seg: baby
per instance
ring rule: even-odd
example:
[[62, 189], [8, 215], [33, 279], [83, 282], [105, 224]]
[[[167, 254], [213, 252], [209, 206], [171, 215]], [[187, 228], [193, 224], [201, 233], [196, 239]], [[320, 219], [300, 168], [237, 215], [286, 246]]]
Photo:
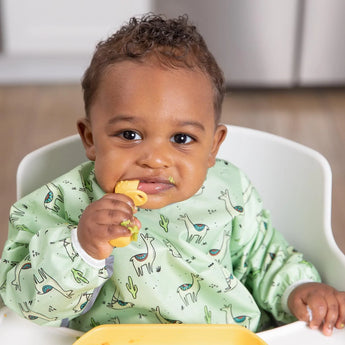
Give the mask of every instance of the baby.
[[[226, 127], [219, 123], [224, 89], [222, 73], [197, 30], [184, 16], [173, 20], [149, 14], [140, 19], [133, 18], [109, 39], [99, 43], [82, 82], [86, 115], [77, 125], [89, 161], [20, 200], [11, 208], [9, 234], [2, 256], [0, 275], [1, 295], [8, 306], [26, 318], [41, 324], [66, 326], [85, 331], [100, 323], [238, 323], [254, 331], [264, 329], [271, 318], [279, 322], [290, 322], [296, 318], [308, 322], [311, 328], [322, 327], [323, 333], [330, 336], [334, 327], [343, 328], [345, 321], [345, 294], [321, 283], [317, 271], [276, 232], [256, 190], [244, 174], [229, 162], [216, 159], [217, 152], [226, 135]], [[120, 181], [137, 181], [137, 189], [147, 195], [146, 203], [138, 209], [130, 196], [114, 192], [114, 186]], [[113, 247], [115, 239], [132, 236], [129, 228], [141, 229], [137, 240], [124, 247]]]

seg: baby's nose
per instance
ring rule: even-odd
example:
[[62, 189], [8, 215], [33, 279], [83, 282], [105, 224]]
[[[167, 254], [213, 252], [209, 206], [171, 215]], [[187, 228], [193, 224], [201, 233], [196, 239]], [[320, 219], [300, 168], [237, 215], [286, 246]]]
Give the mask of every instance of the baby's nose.
[[154, 169], [167, 168], [171, 166], [173, 159], [172, 151], [170, 143], [168, 144], [163, 144], [147, 145], [140, 154], [139, 163], [142, 166]]

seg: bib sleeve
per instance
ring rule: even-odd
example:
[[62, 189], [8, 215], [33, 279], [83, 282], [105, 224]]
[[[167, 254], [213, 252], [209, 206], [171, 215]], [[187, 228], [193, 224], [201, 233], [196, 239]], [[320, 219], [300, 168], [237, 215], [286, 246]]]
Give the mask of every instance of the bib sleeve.
[[[286, 293], [291, 286], [307, 281], [320, 282], [320, 277], [314, 266], [303, 258], [302, 254], [289, 245], [282, 235], [276, 231], [272, 224], [271, 220], [270, 213], [262, 207], [261, 199], [256, 190], [251, 185], [251, 193], [247, 200], [243, 199], [244, 209], [243, 214], [236, 217], [233, 222], [233, 232], [232, 249], [235, 276], [242, 281], [252, 294], [260, 308], [267, 311], [273, 315], [276, 320], [284, 322], [290, 322], [296, 319], [289, 313], [285, 304], [288, 297]], [[246, 177], [242, 175], [242, 182], [247, 190], [250, 183]]]
[[5, 304], [20, 315], [39, 324], [58, 326], [88, 310], [91, 306], [102, 286], [112, 274], [113, 266], [111, 260], [97, 260], [93, 262], [87, 261], [80, 255], [72, 240], [72, 234], [76, 230], [78, 218], [83, 210], [67, 212], [64, 206], [65, 194], [61, 186], [54, 184], [48, 184], [18, 202], [11, 208], [8, 239], [5, 245], [0, 266], [0, 292]]

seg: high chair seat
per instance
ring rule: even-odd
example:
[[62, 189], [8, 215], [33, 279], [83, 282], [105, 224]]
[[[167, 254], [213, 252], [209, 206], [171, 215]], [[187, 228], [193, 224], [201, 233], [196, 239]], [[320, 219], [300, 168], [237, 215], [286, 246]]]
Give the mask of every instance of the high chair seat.
[[[345, 256], [336, 245], [331, 228], [331, 169], [326, 159], [318, 152], [290, 140], [268, 133], [247, 128], [227, 125], [228, 135], [220, 150], [218, 157], [228, 160], [239, 167], [247, 174], [262, 197], [265, 208], [271, 211], [273, 224], [296, 249], [304, 253], [306, 259], [314, 263], [321, 275], [323, 281], [341, 290], [345, 290]], [[78, 134], [50, 144], [30, 153], [24, 157], [18, 168], [17, 175], [17, 195], [18, 199], [73, 168], [87, 159]], [[258, 334], [270, 344], [283, 344], [287, 335], [298, 344], [303, 344], [307, 341], [313, 341], [314, 345], [323, 344], [324, 336], [319, 332], [308, 330], [304, 323], [298, 322]], [[336, 331], [337, 335], [332, 337], [331, 344], [345, 344], [345, 332]]]

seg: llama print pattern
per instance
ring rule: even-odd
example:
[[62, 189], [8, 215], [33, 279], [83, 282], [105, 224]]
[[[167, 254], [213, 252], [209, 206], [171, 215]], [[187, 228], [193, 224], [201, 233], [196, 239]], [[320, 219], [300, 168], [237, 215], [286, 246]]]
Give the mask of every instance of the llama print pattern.
[[63, 246], [66, 251], [67, 255], [68, 255], [72, 262], [74, 262], [75, 258], [79, 256], [72, 245], [72, 242], [70, 238], [66, 238], [55, 242], [50, 242], [50, 244], [54, 244], [57, 243], [62, 242]]
[[221, 262], [222, 262], [226, 255], [229, 249], [230, 237], [230, 236], [229, 232], [224, 232], [223, 237], [222, 244], [220, 249], [210, 249], [208, 254], [215, 258], [216, 261], [220, 263]]
[[173, 257], [178, 258], [182, 258], [182, 256], [178, 250], [176, 248], [169, 240], [165, 239], [163, 241], [166, 246], [170, 252]]
[[239, 215], [244, 213], [244, 210], [242, 206], [238, 205], [234, 206], [230, 198], [229, 191], [227, 188], [225, 191], [222, 191], [220, 196], [218, 197], [219, 199], [224, 201], [226, 209], [232, 218], [234, 218]]
[[15, 269], [15, 278], [11, 283], [14, 287], [15, 285], [15, 289], [21, 291], [20, 276], [20, 275], [23, 269], [24, 270], [30, 269], [32, 268], [31, 263], [28, 259], [28, 256], [21, 266], [17, 265]]
[[25, 301], [22, 306], [22, 304], [18, 304], [21, 310], [23, 315], [26, 319], [31, 320], [42, 319], [48, 321], [54, 321], [58, 319], [55, 317], [49, 317], [45, 315], [35, 312], [29, 309], [28, 305]]
[[230, 273], [227, 269], [223, 267], [222, 270], [223, 273], [227, 284], [227, 286], [224, 292], [227, 292], [232, 290], [237, 286], [238, 282], [238, 280], [234, 277], [233, 273]]
[[187, 242], [191, 242], [192, 241], [195, 236], [196, 238], [196, 243], [200, 244], [203, 240], [204, 239], [209, 228], [207, 225], [203, 224], [194, 224], [190, 219], [187, 214], [186, 214], [179, 216], [178, 220], [181, 220], [185, 222], [185, 225], [187, 229]]
[[73, 311], [76, 313], [82, 311], [90, 300], [93, 294], [87, 293], [81, 295], [79, 300], [77, 304], [74, 306]]
[[187, 307], [189, 304], [188, 299], [188, 295], [193, 303], [197, 302], [197, 298], [200, 288], [200, 281], [204, 279], [199, 276], [199, 275], [191, 273], [192, 279], [192, 283], [186, 283], [179, 286], [177, 290], [182, 300]]
[[150, 311], [154, 312], [155, 315], [161, 324], [182, 324], [182, 322], [178, 320], [173, 320], [165, 318], [161, 313], [159, 306], [157, 306], [156, 309], [153, 309]]
[[37, 278], [36, 275], [33, 276], [34, 278], [35, 287], [37, 291], [37, 293], [41, 295], [46, 294], [53, 290], [55, 290], [67, 298], [71, 298], [73, 294], [73, 290], [64, 290], [58, 283], [58, 282], [46, 273], [43, 268], [39, 268], [38, 272], [40, 276], [40, 279]]
[[220, 309], [226, 313], [226, 323], [229, 324], [237, 324], [249, 329], [250, 323], [250, 317], [244, 315], [238, 316], [233, 316], [232, 307], [232, 305], [227, 305]]
[[45, 186], [49, 189], [45, 197], [44, 202], [44, 207], [56, 213], [58, 213], [60, 209], [60, 207], [57, 202], [63, 203], [63, 196], [61, 191], [59, 187], [52, 183], [50, 183]]
[[107, 307], [111, 308], [115, 310], [121, 310], [130, 308], [134, 307], [134, 303], [128, 302], [123, 301], [116, 297], [117, 292], [116, 288], [113, 294], [111, 302], [107, 304]]
[[148, 234], [142, 235], [144, 234], [140, 234], [141, 237], [145, 243], [146, 248], [146, 252], [141, 253], [133, 256], [130, 259], [136, 272], [138, 276], [139, 277], [143, 275], [143, 267], [146, 267], [149, 274], [153, 273], [153, 264], [155, 260], [156, 256], [156, 252], [152, 244], [154, 240], [154, 238], [149, 236]]

